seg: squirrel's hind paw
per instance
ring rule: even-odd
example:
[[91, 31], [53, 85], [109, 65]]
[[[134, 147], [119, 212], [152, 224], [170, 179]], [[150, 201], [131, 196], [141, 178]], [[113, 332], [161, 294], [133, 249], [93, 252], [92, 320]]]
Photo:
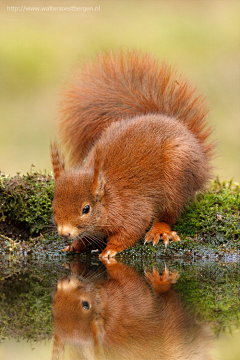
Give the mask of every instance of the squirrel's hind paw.
[[145, 242], [143, 243], [148, 243], [152, 241], [154, 246], [155, 245], [158, 244], [159, 241], [161, 236], [166, 247], [169, 243], [169, 239], [171, 239], [175, 242], [180, 241], [180, 239], [176, 232], [175, 231], [171, 231], [171, 227], [166, 223], [162, 222], [157, 222], [153, 224], [150, 230], [146, 233], [145, 238]]

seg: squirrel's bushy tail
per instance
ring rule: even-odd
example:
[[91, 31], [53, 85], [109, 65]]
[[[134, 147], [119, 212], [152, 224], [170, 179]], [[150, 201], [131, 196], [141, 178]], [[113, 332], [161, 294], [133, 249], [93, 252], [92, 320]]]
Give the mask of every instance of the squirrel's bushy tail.
[[184, 123], [203, 145], [204, 151], [209, 158], [212, 154], [213, 144], [206, 144], [211, 131], [206, 122], [206, 117], [208, 110], [204, 102], [204, 98], [198, 95], [196, 90], [173, 69], [164, 62], [160, 63], [150, 55], [134, 51], [120, 52], [115, 54], [109, 52], [98, 55], [96, 59], [86, 62], [83, 66], [80, 73], [76, 74], [73, 81], [65, 91], [60, 112], [59, 133], [61, 143], [69, 154], [69, 161], [71, 165], [81, 164], [91, 147], [108, 125], [114, 121], [148, 113], [159, 113], [173, 117]]

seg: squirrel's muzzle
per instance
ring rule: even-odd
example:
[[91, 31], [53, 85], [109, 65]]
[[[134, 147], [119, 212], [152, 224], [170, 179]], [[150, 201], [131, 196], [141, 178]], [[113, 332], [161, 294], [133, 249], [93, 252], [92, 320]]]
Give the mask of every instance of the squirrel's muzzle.
[[74, 238], [79, 235], [79, 232], [77, 228], [73, 227], [70, 225], [59, 225], [58, 227], [58, 231], [59, 235], [67, 238]]

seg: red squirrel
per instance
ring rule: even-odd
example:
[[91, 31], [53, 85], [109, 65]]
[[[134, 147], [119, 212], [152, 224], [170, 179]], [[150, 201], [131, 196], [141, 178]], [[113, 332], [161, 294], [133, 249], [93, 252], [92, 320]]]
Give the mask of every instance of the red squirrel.
[[68, 154], [70, 169], [65, 170], [65, 161], [56, 143], [51, 145], [51, 153], [55, 184], [53, 207], [53, 215], [59, 234], [73, 241], [72, 245], [65, 248], [65, 251], [71, 250], [81, 252], [89, 242], [102, 243], [103, 238], [107, 238], [107, 245], [100, 257], [113, 257], [119, 252], [134, 244], [145, 234], [145, 242], [158, 243], [161, 236], [166, 246], [170, 238], [174, 241], [178, 241], [179, 237], [171, 228], [181, 213], [185, 204], [200, 190], [204, 188], [211, 175], [210, 161], [213, 153], [214, 144], [208, 141], [211, 130], [206, 121], [208, 111], [203, 98], [197, 94], [196, 90], [166, 63], [160, 63], [148, 54], [142, 54], [136, 51], [120, 51], [115, 54], [108, 52], [100, 54], [97, 58], [86, 63], [65, 92], [61, 107], [61, 114], [59, 124], [60, 142]]

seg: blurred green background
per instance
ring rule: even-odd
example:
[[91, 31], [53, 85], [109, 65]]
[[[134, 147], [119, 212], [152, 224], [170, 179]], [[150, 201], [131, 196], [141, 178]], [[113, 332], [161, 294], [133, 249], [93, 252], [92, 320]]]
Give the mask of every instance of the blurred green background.
[[[129, 1], [113, 0], [61, 1], [57, 0], [45, 1], [13, 1], [0, 0], [0, 95], [1, 122], [0, 133], [0, 170], [13, 175], [17, 172], [25, 173], [30, 170], [31, 163], [38, 169], [51, 171], [49, 152], [49, 144], [56, 134], [56, 122], [58, 105], [62, 88], [69, 78], [71, 73], [85, 59], [104, 49], [133, 48], [151, 52], [159, 58], [166, 60], [177, 67], [206, 97], [210, 108], [209, 120], [215, 129], [214, 136], [218, 143], [218, 155], [214, 161], [215, 174], [219, 174], [221, 180], [230, 180], [233, 176], [235, 181], [240, 181], [240, 81], [239, 77], [240, 5], [239, 0], [188, 0], [161, 0]], [[100, 6], [100, 11], [27, 11], [23, 6]]]

